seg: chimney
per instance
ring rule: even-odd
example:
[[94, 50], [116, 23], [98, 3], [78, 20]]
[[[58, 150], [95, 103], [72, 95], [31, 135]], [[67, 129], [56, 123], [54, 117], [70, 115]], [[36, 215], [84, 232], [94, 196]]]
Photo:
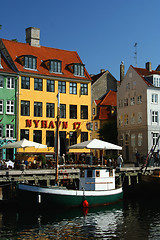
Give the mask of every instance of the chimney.
[[147, 62], [146, 64], [146, 68], [150, 73], [152, 71], [151, 62]]
[[100, 73], [104, 73], [105, 71], [105, 69], [100, 69]]
[[91, 79], [94, 75], [95, 77], [95, 74], [90, 74]]
[[120, 68], [120, 82], [122, 82], [124, 78], [124, 73], [125, 75], [124, 70], [124, 65], [123, 61], [121, 61]]
[[40, 47], [40, 29], [38, 28], [32, 27], [30, 27], [26, 29], [26, 43], [29, 43], [31, 46]]

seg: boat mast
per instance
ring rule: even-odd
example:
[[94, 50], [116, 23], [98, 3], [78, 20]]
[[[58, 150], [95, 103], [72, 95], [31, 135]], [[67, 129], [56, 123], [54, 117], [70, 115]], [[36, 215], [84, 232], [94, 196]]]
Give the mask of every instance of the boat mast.
[[60, 94], [58, 90], [57, 100], [58, 98], [57, 111], [57, 115], [56, 130], [56, 176], [55, 180], [57, 185], [58, 183], [58, 159], [59, 155], [58, 157], [59, 147], [59, 126], [60, 112], [60, 99], [59, 94]]
[[153, 146], [148, 154], [144, 165], [141, 167], [141, 171], [142, 171], [144, 167], [146, 172], [147, 168], [147, 167], [149, 163], [151, 158], [153, 155], [157, 145], [158, 145], [158, 143], [160, 138], [160, 134], [159, 134], [156, 141], [155, 145]]

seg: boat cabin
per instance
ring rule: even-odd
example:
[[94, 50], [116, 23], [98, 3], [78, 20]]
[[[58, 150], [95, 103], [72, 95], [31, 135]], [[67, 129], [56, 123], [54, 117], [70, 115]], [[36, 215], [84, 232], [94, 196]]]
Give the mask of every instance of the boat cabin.
[[82, 190], [83, 188], [88, 191], [91, 190], [93, 191], [98, 190], [108, 190], [115, 189], [115, 169], [105, 168], [89, 168], [81, 170], [81, 174], [79, 184], [79, 189]]

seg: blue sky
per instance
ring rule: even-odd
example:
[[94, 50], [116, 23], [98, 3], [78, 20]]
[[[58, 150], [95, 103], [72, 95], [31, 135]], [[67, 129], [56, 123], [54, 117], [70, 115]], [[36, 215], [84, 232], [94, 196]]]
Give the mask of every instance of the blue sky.
[[1, 3], [0, 23], [3, 27], [0, 31], [0, 38], [11, 39], [16, 39], [20, 42], [25, 42], [25, 29], [32, 26], [40, 28], [41, 34], [40, 45], [62, 49], [77, 51], [79, 55], [86, 67], [89, 74], [97, 74], [102, 69], [109, 70], [114, 77], [119, 81], [119, 70], [121, 61], [124, 61], [126, 73], [130, 65], [136, 66], [134, 55], [135, 50], [134, 45], [137, 41], [137, 66], [144, 68], [147, 61], [151, 61], [153, 70], [160, 64], [160, 32], [159, 28], [160, 16], [160, 0], [80, 0], [48, 0], [44, 1], [40, 0], [26, 0], [28, 1], [16, 0], [14, 1], [6, 0]]

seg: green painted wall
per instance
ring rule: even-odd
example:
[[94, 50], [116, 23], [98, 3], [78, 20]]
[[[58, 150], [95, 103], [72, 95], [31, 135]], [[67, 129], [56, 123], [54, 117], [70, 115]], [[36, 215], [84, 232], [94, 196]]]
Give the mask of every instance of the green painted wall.
[[[0, 144], [1, 146], [5, 144], [9, 141], [11, 142], [15, 141], [16, 137], [16, 125], [17, 107], [16, 93], [17, 91], [17, 77], [1, 73], [0, 72], [0, 76], [3, 77], [3, 87], [0, 87], [0, 100], [3, 100], [3, 111], [2, 115], [0, 112], [0, 125], [4, 126], [3, 127], [2, 139], [1, 137], [0, 139]], [[6, 111], [6, 106], [7, 100], [15, 101], [14, 102], [14, 114], [8, 114]], [[14, 127], [14, 129], [13, 138], [6, 138], [6, 126], [7, 124], [15, 126]], [[7, 88], [7, 80], [8, 76], [10, 79], [10, 77], [14, 78], [14, 87], [13, 89]], [[2, 153], [1, 154], [1, 158], [7, 160], [8, 156], [6, 155], [12, 155], [8, 153], [9, 151], [10, 150], [3, 149]], [[11, 159], [12, 157], [12, 161], [15, 157], [15, 149], [11, 151], [13, 156], [10, 156]]]
[[[0, 124], [3, 124], [3, 136], [7, 135], [5, 133], [6, 127], [5, 129], [6, 124], [10, 124], [14, 125], [14, 138], [16, 138], [16, 106], [16, 92], [17, 78], [15, 78], [15, 88], [13, 89], [7, 89], [6, 85], [7, 83], [7, 76], [5, 76], [2, 74], [0, 75], [4, 77], [4, 83], [3, 88], [0, 88], [0, 100], [3, 100], [3, 114], [0, 114]], [[13, 100], [14, 102], [14, 115], [6, 114], [6, 101], [8, 100]]]

